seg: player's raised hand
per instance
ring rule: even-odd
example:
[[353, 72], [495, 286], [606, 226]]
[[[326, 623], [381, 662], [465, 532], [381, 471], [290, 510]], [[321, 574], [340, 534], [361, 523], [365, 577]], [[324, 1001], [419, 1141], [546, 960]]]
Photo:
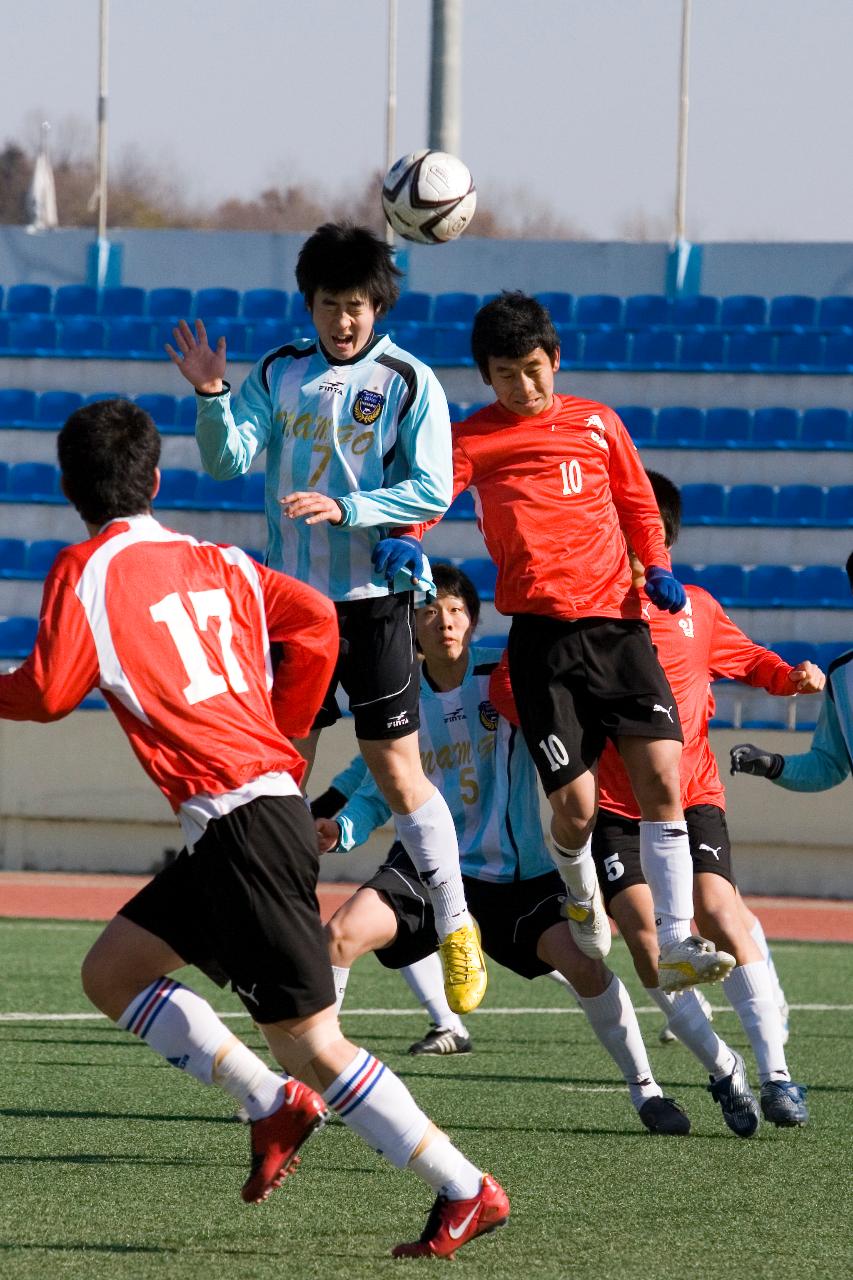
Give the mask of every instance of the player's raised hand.
[[311, 525], [323, 522], [328, 522], [334, 525], [341, 523], [343, 518], [342, 508], [335, 499], [315, 491], [297, 491], [280, 499], [280, 504], [286, 516], [290, 519], [305, 518], [306, 524]]
[[164, 344], [166, 352], [182, 374], [198, 392], [215, 395], [222, 394], [226, 361], [226, 342], [224, 337], [219, 338], [215, 348], [210, 347], [205, 327], [201, 319], [196, 319], [195, 334], [185, 320], [181, 320], [173, 331], [177, 350], [169, 344]]
[[334, 819], [326, 818], [317, 818], [314, 825], [317, 835], [319, 851], [322, 854], [333, 850], [339, 845], [341, 837], [341, 830], [339, 824]]
[[803, 694], [811, 694], [820, 692], [825, 688], [826, 678], [824, 672], [815, 664], [807, 660], [800, 663], [790, 671], [788, 679], [796, 686], [796, 692]]

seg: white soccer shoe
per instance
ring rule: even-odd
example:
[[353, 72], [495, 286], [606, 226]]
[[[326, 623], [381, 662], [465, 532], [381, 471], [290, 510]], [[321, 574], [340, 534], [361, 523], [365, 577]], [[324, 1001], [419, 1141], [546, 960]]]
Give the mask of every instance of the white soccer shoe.
[[[678, 1042], [678, 1037], [670, 1028], [669, 1022], [664, 1024], [658, 1036], [659, 1042], [664, 1045]], [[708, 1001], [700, 991], [696, 989], [695, 994], [705, 1016], [709, 1022], [713, 1022], [713, 1011], [712, 1007]]]
[[600, 888], [597, 883], [592, 899], [584, 901], [575, 899], [568, 889], [562, 904], [562, 913], [568, 921], [573, 939], [583, 954], [592, 959], [604, 959], [610, 951], [612, 939], [610, 924], [604, 906]]
[[715, 982], [726, 977], [736, 965], [735, 957], [726, 952], [717, 950], [713, 943], [695, 934], [684, 939], [668, 944], [661, 950], [658, 967], [660, 989], [667, 993], [671, 993], [701, 984]]

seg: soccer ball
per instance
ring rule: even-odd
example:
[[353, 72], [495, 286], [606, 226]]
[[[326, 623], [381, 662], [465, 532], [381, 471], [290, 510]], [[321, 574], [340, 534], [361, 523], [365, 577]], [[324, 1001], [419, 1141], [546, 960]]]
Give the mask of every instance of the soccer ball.
[[442, 243], [458, 238], [470, 223], [476, 207], [476, 192], [470, 172], [465, 164], [455, 156], [443, 152], [425, 149], [403, 156], [390, 168], [383, 181], [382, 202], [385, 215], [391, 227], [405, 239], [424, 244]]

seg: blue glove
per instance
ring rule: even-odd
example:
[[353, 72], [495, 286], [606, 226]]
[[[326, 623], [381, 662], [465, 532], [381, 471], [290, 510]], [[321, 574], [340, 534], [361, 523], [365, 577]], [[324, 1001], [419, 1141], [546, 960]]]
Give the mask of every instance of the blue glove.
[[377, 574], [383, 575], [391, 585], [398, 572], [405, 570], [410, 574], [413, 583], [417, 583], [423, 571], [424, 559], [421, 542], [412, 536], [387, 537], [380, 540], [373, 549], [371, 560]]
[[645, 587], [647, 596], [657, 608], [675, 614], [683, 608], [686, 602], [686, 594], [683, 586], [670, 571], [662, 567], [650, 566], [645, 569]]

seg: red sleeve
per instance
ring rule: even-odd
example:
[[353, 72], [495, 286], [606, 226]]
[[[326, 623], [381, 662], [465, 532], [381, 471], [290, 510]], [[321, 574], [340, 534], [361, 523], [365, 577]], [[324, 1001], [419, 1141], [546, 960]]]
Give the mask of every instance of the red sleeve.
[[269, 638], [283, 644], [283, 655], [277, 668], [271, 696], [272, 707], [277, 726], [286, 737], [299, 739], [307, 736], [331, 681], [338, 656], [338, 623], [334, 604], [312, 587], [271, 569], [259, 566]]
[[611, 494], [626, 539], [644, 567], [655, 566], [671, 569], [670, 557], [666, 547], [660, 516], [654, 493], [632, 439], [616, 414], [610, 414], [613, 430], [611, 438], [610, 475]]
[[[453, 485], [451, 503], [470, 485], [473, 475], [473, 467], [459, 440], [454, 437], [452, 454], [453, 464]], [[391, 530], [392, 536], [411, 536], [422, 539], [426, 532], [437, 524], [443, 517], [439, 516], [430, 521], [404, 527], [398, 527]]]
[[45, 582], [38, 630], [33, 651], [18, 669], [0, 677], [0, 718], [46, 722], [60, 719], [71, 712], [98, 683], [99, 667], [94, 640], [83, 609], [74, 590], [62, 579], [51, 571]]
[[792, 666], [770, 650], [755, 643], [739, 629], [726, 614], [718, 602], [714, 600], [714, 612], [709, 660], [711, 678], [732, 678], [777, 695], [791, 695], [797, 691], [789, 677]]
[[507, 654], [505, 650], [499, 662], [490, 675], [489, 688], [489, 698], [493, 705], [500, 715], [515, 726], [519, 726], [519, 716], [512, 689], [510, 680]]

